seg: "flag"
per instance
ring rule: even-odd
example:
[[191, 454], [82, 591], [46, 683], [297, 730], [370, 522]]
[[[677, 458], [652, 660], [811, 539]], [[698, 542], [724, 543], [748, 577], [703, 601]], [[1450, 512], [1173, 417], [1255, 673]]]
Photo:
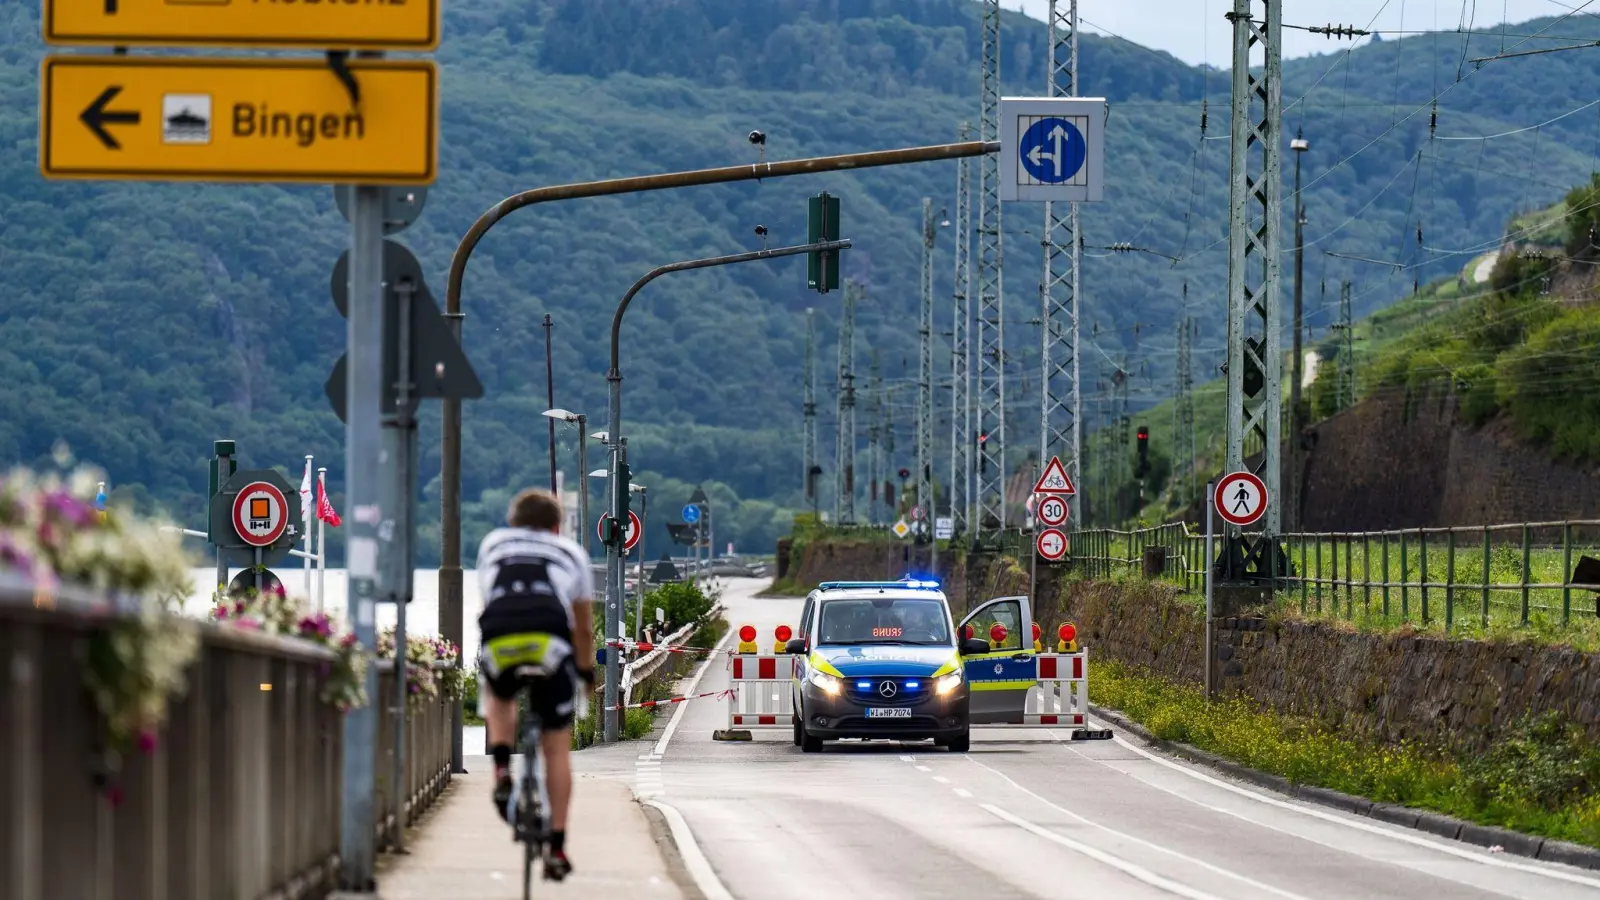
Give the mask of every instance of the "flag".
[[308, 456], [305, 462], [305, 467], [301, 484], [299, 490], [302, 514], [301, 519], [303, 523], [309, 523], [312, 512], [312, 458]]
[[95, 507], [98, 517], [101, 521], [105, 521], [107, 517], [106, 509], [107, 497], [105, 490], [105, 482], [99, 482], [95, 499]]
[[318, 519], [334, 527], [339, 527], [343, 521], [333, 507], [327, 494], [325, 482], [325, 474], [319, 473], [318, 485], [319, 489], [319, 495], [317, 505], [317, 515]]

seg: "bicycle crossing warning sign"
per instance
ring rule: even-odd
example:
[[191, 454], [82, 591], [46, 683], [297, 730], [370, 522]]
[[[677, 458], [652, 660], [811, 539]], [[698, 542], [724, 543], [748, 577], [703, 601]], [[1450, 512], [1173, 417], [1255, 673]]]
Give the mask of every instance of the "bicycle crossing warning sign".
[[1033, 493], [1075, 495], [1076, 491], [1059, 457], [1053, 456], [1033, 489]]

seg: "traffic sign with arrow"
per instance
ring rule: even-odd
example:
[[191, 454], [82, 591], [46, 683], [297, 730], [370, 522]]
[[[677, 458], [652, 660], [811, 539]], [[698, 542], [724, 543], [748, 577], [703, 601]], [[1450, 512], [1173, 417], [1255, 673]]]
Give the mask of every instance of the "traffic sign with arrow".
[[231, 2], [219, 0], [44, 0], [42, 22], [46, 44], [136, 46], [195, 45], [253, 47], [291, 47], [432, 50], [438, 47], [440, 6], [438, 0], [375, 3], [323, 2], [311, 15], [306, 3], [278, 2]]
[[[342, 69], [360, 86], [359, 106], [322, 59], [251, 59], [68, 55], [46, 57], [42, 69], [39, 154], [41, 172], [46, 178], [184, 181], [243, 181], [425, 185], [437, 176], [438, 84], [436, 64], [425, 60], [349, 60]], [[176, 8], [188, 13], [209, 4], [187, 4]], [[276, 4], [233, 4], [248, 7]]]

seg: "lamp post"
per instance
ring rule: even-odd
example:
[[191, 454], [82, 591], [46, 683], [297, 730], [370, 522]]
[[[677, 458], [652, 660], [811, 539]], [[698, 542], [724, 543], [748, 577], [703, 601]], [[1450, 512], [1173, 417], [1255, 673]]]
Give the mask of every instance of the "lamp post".
[[630, 483], [629, 490], [640, 495], [641, 505], [641, 527], [637, 546], [638, 554], [638, 577], [636, 591], [636, 614], [633, 638], [636, 642], [641, 639], [645, 591], [645, 565], [646, 561], [645, 538], [648, 521], [648, 487]]
[[585, 550], [585, 556], [589, 556], [588, 521], [588, 500], [589, 496], [587, 479], [586, 430], [587, 415], [559, 408], [544, 411], [543, 415], [551, 419], [564, 421], [577, 424], [579, 447], [579, 494], [580, 522], [578, 530], [582, 537], [578, 540]]
[[1286, 500], [1283, 512], [1283, 530], [1296, 531], [1300, 526], [1301, 493], [1304, 467], [1302, 461], [1301, 434], [1306, 424], [1302, 408], [1303, 353], [1302, 344], [1303, 274], [1303, 226], [1305, 222], [1305, 209], [1301, 196], [1301, 158], [1311, 145], [1299, 131], [1290, 146], [1295, 155], [1294, 215], [1295, 219], [1295, 276], [1294, 280], [1290, 404], [1290, 427]]

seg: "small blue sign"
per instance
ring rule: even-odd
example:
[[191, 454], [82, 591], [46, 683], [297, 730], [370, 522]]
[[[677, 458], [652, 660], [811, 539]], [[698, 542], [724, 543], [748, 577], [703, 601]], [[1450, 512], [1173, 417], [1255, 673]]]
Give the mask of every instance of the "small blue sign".
[[1039, 120], [1027, 129], [1018, 144], [1019, 162], [1030, 177], [1047, 184], [1061, 184], [1073, 178], [1083, 166], [1087, 157], [1087, 144], [1082, 132], [1068, 120], [1060, 117], [1047, 117]]
[[694, 504], [689, 504], [684, 507], [682, 511], [682, 517], [684, 522], [690, 524], [696, 523], [700, 520], [701, 514], [700, 508]]

